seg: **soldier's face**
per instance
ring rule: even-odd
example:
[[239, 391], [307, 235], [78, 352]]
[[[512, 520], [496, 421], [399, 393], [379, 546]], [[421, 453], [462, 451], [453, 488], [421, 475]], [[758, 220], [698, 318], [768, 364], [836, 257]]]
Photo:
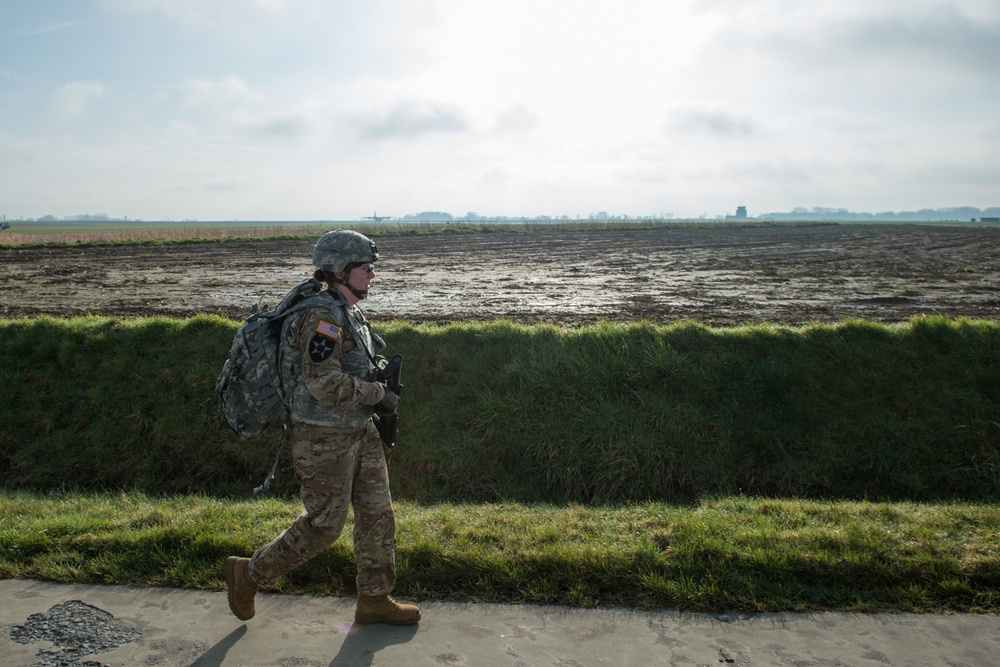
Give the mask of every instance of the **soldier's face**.
[[373, 264], [363, 264], [353, 268], [348, 277], [348, 282], [353, 289], [366, 296], [375, 275]]

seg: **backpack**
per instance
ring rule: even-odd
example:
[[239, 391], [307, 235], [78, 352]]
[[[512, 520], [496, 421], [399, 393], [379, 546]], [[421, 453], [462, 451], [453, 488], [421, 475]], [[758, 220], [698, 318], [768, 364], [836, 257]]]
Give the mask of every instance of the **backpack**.
[[301, 282], [287, 294], [272, 312], [266, 305], [253, 304], [251, 315], [235, 334], [229, 354], [215, 385], [222, 417], [241, 439], [249, 439], [259, 434], [267, 423], [274, 422], [286, 425], [288, 421], [287, 392], [280, 368], [280, 338], [284, 319], [297, 311], [318, 305], [322, 284], [310, 278]]

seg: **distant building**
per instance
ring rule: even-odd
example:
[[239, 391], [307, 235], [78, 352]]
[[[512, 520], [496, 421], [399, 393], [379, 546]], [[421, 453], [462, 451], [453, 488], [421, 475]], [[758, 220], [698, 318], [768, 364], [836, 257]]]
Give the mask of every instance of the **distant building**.
[[982, 217], [980, 222], [1000, 222], [1000, 217]]
[[746, 206], [738, 206], [735, 215], [729, 215], [725, 216], [725, 219], [730, 220], [745, 220], [748, 218]]

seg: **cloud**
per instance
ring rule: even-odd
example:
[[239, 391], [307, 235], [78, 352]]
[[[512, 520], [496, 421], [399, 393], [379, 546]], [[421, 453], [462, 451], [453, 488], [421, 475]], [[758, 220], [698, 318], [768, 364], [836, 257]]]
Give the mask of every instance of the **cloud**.
[[250, 86], [242, 78], [232, 76], [217, 80], [197, 79], [185, 81], [181, 87], [180, 94], [184, 105], [190, 112], [188, 117], [178, 121], [178, 136], [193, 131], [216, 137], [239, 135], [243, 138], [285, 141], [294, 141], [312, 133], [320, 127], [317, 116], [322, 113], [322, 104], [318, 110], [315, 103], [278, 98], [273, 91], [259, 90]]
[[842, 46], [859, 51], [867, 57], [886, 58], [912, 58], [923, 64], [939, 64], [948, 67], [974, 68], [1000, 76], [1000, 60], [989, 55], [1000, 40], [1000, 21], [987, 22], [975, 21], [952, 6], [938, 6], [924, 12], [907, 12], [904, 16], [891, 15], [848, 21], [831, 27], [830, 37], [834, 46]]
[[834, 82], [823, 77], [834, 72], [843, 76], [848, 90], [864, 82], [899, 92], [927, 90], [937, 94], [940, 85], [950, 86], [960, 82], [986, 78], [995, 82], [1000, 76], [1000, 59], [991, 56], [1000, 38], [1000, 15], [995, 11], [976, 15], [976, 3], [938, 4], [916, 2], [903, 4], [862, 3], [833, 5], [821, 12], [806, 12], [800, 8], [762, 5], [757, 14], [735, 17], [716, 36], [715, 47], [735, 57], [755, 62], [758, 56], [788, 69], [800, 71], [821, 86], [830, 87]]
[[305, 136], [310, 133], [312, 125], [307, 117], [293, 112], [270, 114], [255, 116], [247, 114], [236, 114], [235, 119], [240, 128], [252, 135], [260, 138], [290, 141]]
[[166, 124], [166, 129], [169, 136], [180, 138], [192, 138], [197, 136], [197, 129], [192, 124], [176, 120], [171, 120]]
[[835, 134], [840, 137], [867, 137], [876, 136], [885, 132], [885, 125], [877, 118], [851, 110], [835, 109], [826, 109], [810, 117], [803, 118], [809, 124]]
[[104, 5], [117, 10], [138, 13], [157, 13], [180, 24], [207, 26], [220, 24], [246, 14], [248, 10], [261, 10], [269, 14], [276, 14], [292, 3], [292, 0], [103, 0]]
[[913, 176], [914, 181], [931, 188], [942, 183], [950, 183], [962, 186], [969, 186], [970, 191], [977, 186], [993, 186], [1000, 181], [1000, 165], [994, 162], [988, 162], [984, 164], [970, 164], [950, 158], [931, 164], [924, 164], [915, 166]]
[[436, 133], [457, 133], [466, 131], [468, 127], [464, 112], [458, 107], [443, 103], [412, 101], [400, 101], [387, 112], [358, 121], [362, 137], [372, 139], [382, 139], [396, 137], [411, 137]]
[[195, 79], [185, 81], [180, 88], [185, 104], [190, 107], [201, 108], [241, 106], [252, 104], [256, 104], [263, 101], [263, 95], [252, 89], [239, 77], [232, 76], [219, 80]]
[[525, 133], [533, 130], [539, 125], [539, 118], [537, 114], [526, 106], [522, 104], [515, 104], [500, 112], [494, 127], [495, 131], [500, 132], [504, 132]]
[[202, 189], [207, 192], [216, 193], [223, 193], [238, 192], [246, 189], [245, 187], [233, 181], [214, 181], [202, 185]]
[[74, 20], [75, 21], [62, 21], [44, 26], [26, 33], [32, 35], [39, 35], [54, 32], [84, 24], [83, 22]]
[[750, 137], [756, 133], [755, 125], [749, 117], [734, 114], [724, 109], [703, 105], [682, 105], [669, 110], [667, 119], [668, 129], [677, 133], [684, 134], [693, 132], [723, 137]]
[[65, 85], [56, 90], [54, 94], [55, 110], [58, 115], [64, 118], [70, 118], [82, 115], [93, 101], [101, 97], [105, 91], [105, 87], [98, 82], [88, 81], [81, 81]]

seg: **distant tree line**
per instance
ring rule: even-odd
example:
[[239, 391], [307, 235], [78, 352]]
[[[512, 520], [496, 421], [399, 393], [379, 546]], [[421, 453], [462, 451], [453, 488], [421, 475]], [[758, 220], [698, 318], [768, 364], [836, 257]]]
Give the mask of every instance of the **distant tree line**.
[[866, 220], [889, 221], [968, 221], [1000, 217], [1000, 207], [991, 207], [982, 210], [976, 207], [957, 207], [898, 212], [854, 212], [841, 208], [814, 207], [810, 209], [796, 207], [790, 212], [760, 214], [756, 219], [781, 220]]
[[[1000, 207], [980, 208], [965, 206], [933, 209], [921, 209], [916, 211], [854, 212], [844, 208], [815, 207], [811, 208], [797, 207], [788, 212], [773, 212], [745, 218], [760, 220], [858, 221], [955, 221], [962, 222], [977, 221], [982, 218], [1000, 218]], [[401, 216], [400, 220], [414, 222], [494, 222], [517, 221], [567, 221], [572, 219], [568, 216], [483, 216], [471, 211], [462, 216], [456, 216], [446, 212], [428, 211]], [[573, 218], [577, 220], [666, 220], [675, 218], [672, 214], [657, 214], [642, 216], [615, 215], [603, 211]], [[734, 219], [734, 216], [700, 216], [700, 219]]]
[[[35, 221], [40, 222], [92, 221], [105, 222], [112, 222], [129, 221], [129, 217], [117, 218], [112, 217], [105, 213], [86, 213], [59, 217], [52, 215], [46, 215], [36, 218], [28, 218], [18, 219], [21, 221], [31, 222]], [[132, 222], [136, 222], [141, 220], [133, 219]]]
[[627, 221], [632, 220], [667, 220], [673, 218], [673, 214], [629, 215], [624, 214], [616, 215], [603, 212], [591, 213], [585, 217], [579, 215], [572, 217], [567, 215], [553, 216], [544, 215], [530, 216], [484, 216], [474, 212], [469, 212], [461, 216], [456, 216], [446, 212], [439, 212], [429, 211], [415, 214], [409, 214], [402, 216], [400, 220], [411, 222], [507, 222], [538, 221], [542, 222], [580, 220], [602, 221], [617, 220]]

